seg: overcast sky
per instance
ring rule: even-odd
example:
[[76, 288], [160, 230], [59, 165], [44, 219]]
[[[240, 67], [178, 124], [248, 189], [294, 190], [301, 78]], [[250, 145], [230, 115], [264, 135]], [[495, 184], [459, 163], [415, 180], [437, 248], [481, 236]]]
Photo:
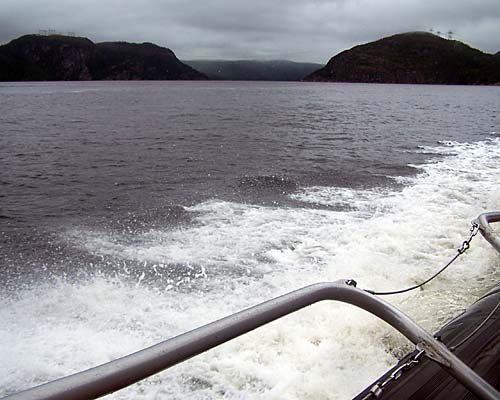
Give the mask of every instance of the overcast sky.
[[72, 32], [89, 38], [95, 42], [119, 40], [137, 42], [147, 41], [171, 48], [180, 59], [285, 59], [326, 63], [330, 57], [347, 48], [396, 33], [418, 30], [453, 31], [455, 38], [486, 52], [495, 53], [500, 51], [500, 0], [208, 0], [0, 0], [0, 43], [5, 43], [16, 37], [28, 33], [38, 33], [39, 29], [54, 29], [60, 32]]

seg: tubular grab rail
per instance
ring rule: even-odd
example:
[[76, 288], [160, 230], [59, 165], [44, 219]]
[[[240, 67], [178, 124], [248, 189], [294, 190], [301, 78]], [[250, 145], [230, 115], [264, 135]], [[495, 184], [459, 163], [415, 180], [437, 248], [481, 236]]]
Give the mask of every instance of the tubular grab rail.
[[474, 222], [479, 225], [479, 229], [484, 238], [500, 253], [500, 237], [490, 225], [490, 223], [500, 222], [500, 211], [494, 211], [481, 214]]
[[351, 285], [349, 280], [330, 283], [320, 283], [305, 287], [242, 311], [137, 352], [85, 371], [71, 375], [7, 397], [4, 400], [49, 400], [69, 399], [76, 400], [93, 399], [116, 391], [239, 336], [279, 318], [322, 300], [336, 300], [354, 305], [367, 311], [382, 319], [404, 335], [430, 358], [465, 386], [480, 399], [499, 400], [500, 394], [489, 384], [453, 354], [448, 348], [419, 326], [399, 310], [381, 299]]

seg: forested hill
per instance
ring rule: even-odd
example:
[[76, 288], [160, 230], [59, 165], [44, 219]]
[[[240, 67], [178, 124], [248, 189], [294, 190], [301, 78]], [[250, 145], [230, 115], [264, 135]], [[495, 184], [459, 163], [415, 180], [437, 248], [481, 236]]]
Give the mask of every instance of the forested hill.
[[396, 35], [358, 46], [342, 52], [330, 59], [325, 67], [309, 75], [305, 80], [310, 81], [386, 83], [433, 84], [500, 84], [500, 54], [493, 55], [482, 52], [456, 40], [449, 40], [433, 34], [424, 32], [412, 32]]
[[25, 35], [0, 47], [0, 81], [48, 81], [71, 80], [179, 80], [208, 79], [205, 75], [182, 63], [171, 50], [151, 43], [138, 44], [122, 42], [94, 43], [87, 38], [56, 35], [45, 36], [37, 35]]

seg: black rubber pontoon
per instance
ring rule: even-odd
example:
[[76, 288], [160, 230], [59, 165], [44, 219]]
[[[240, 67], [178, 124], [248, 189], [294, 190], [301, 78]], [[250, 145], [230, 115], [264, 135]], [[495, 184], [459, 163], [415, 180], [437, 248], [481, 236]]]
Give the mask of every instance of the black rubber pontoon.
[[[444, 326], [435, 336], [447, 346], [456, 356], [487, 381], [498, 391], [500, 391], [500, 284], [478, 300], [460, 315]], [[444, 372], [439, 366], [428, 359], [423, 358], [417, 362], [411, 362], [418, 353], [417, 349], [402, 358], [399, 363], [352, 400], [366, 400], [370, 399], [391, 400], [407, 399], [412, 400], [466, 400], [478, 399], [470, 391], [457, 381]], [[474, 221], [485, 239], [500, 253], [500, 238], [489, 223], [500, 222], [500, 212], [483, 213]]]
[[[449, 348], [453, 350], [455, 355], [493, 386], [496, 390], [500, 390], [500, 306], [500, 287], [499, 285], [471, 306], [462, 314], [450, 322], [434, 335]], [[409, 399], [416, 400], [466, 400], [478, 399], [474, 395], [455, 379], [450, 376], [435, 363], [426, 358], [422, 358], [418, 363], [407, 364], [418, 352], [414, 351], [403, 358], [399, 363], [361, 393], [353, 400], [366, 400], [370, 399], [391, 400]], [[394, 381], [389, 378], [397, 371], [401, 371], [401, 375]]]

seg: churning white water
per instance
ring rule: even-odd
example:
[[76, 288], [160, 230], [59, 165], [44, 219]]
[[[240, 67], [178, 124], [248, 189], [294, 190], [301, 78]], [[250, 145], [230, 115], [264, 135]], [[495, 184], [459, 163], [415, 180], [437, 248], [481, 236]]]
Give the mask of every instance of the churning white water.
[[[186, 208], [194, 217], [193, 224], [173, 229], [156, 229], [134, 236], [77, 228], [61, 233], [66, 241], [103, 258], [140, 261], [144, 272], [127, 279], [126, 268], [118, 274], [95, 270], [86, 280], [78, 281], [60, 279], [56, 282], [34, 284], [13, 294], [1, 294], [0, 303], [0, 396], [58, 378], [122, 356], [239, 310], [311, 283], [349, 278], [355, 279], [360, 287], [381, 290], [399, 289], [424, 280], [448, 261], [468, 234], [471, 220], [482, 212], [500, 208], [500, 138], [493, 133], [491, 139], [475, 143], [447, 142], [418, 150], [443, 156], [419, 167], [422, 173], [412, 178], [405, 178], [403, 190], [360, 190], [331, 187], [305, 187], [291, 195], [296, 199], [325, 207], [299, 208], [266, 207], [211, 200]], [[344, 399], [357, 393], [395, 362], [410, 346], [404, 338], [376, 318], [351, 306], [325, 302], [310, 307], [273, 323], [110, 396], [117, 399]], [[479, 235], [473, 241], [469, 251], [441, 276], [423, 289], [388, 299], [432, 332], [493, 285], [498, 277], [499, 257]]]

